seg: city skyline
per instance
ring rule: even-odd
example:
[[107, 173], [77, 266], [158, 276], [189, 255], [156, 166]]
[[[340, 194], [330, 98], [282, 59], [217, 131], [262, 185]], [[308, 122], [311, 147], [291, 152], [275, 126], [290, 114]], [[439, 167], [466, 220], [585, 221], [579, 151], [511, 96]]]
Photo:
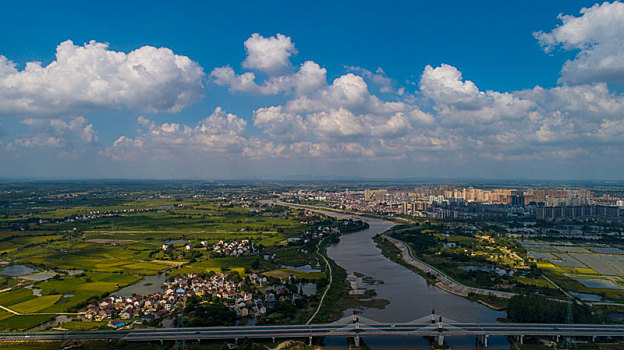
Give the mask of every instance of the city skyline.
[[100, 5], [63, 2], [38, 6], [10, 5], [10, 15], [0, 26], [0, 178], [273, 179], [351, 178], [356, 179], [459, 178], [504, 179], [623, 180], [624, 92], [624, 3], [618, 2], [571, 1], [563, 3], [500, 4], [491, 2], [479, 9], [458, 1], [435, 4], [321, 3], [309, 10], [284, 2], [256, 5], [194, 3], [179, 8], [163, 2]]

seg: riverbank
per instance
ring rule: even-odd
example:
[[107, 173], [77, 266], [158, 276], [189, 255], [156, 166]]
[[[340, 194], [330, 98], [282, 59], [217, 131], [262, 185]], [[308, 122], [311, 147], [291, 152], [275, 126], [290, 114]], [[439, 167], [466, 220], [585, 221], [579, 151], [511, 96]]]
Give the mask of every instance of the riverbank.
[[[383, 299], [375, 299], [376, 293], [373, 289], [363, 289], [364, 293], [355, 293], [348, 280], [350, 276], [347, 271], [327, 256], [327, 248], [333, 243], [324, 241], [319, 244], [318, 253], [326, 263], [329, 283], [323, 294], [319, 305], [315, 313], [309, 319], [306, 324], [315, 323], [325, 323], [334, 321], [342, 317], [345, 310], [365, 308], [373, 308], [382, 309], [390, 302]], [[366, 278], [370, 278], [367, 276], [359, 276]]]
[[381, 249], [384, 256], [390, 260], [409, 269], [422, 277], [430, 284], [446, 292], [463, 297], [470, 300], [475, 301], [495, 311], [501, 311], [506, 308], [508, 299], [500, 298], [488, 295], [475, 295], [477, 294], [460, 295], [453, 290], [447, 288], [443, 285], [437, 285], [438, 281], [434, 275], [426, 273], [415, 266], [408, 263], [402, 258], [401, 251], [389, 240], [385, 239], [385, 236], [381, 234], [373, 238], [379, 249]]
[[508, 299], [518, 294], [516, 293], [485, 289], [467, 286], [452, 279], [432, 266], [414, 257], [409, 246], [404, 242], [384, 234], [383, 237], [395, 245], [401, 253], [401, 258], [409, 264], [428, 275], [434, 276], [437, 281], [436, 286], [441, 289], [453, 294], [464, 297], [468, 297], [470, 294], [485, 295], [492, 295], [501, 298]]

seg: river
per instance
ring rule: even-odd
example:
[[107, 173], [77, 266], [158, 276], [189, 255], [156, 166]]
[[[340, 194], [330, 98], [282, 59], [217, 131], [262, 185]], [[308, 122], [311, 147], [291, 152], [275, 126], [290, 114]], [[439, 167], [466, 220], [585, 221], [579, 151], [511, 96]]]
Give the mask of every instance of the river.
[[[382, 309], [368, 308], [361, 311], [362, 316], [380, 322], [408, 322], [430, 314], [433, 308], [440, 315], [459, 322], [496, 322], [497, 318], [506, 316], [505, 312], [494, 311], [480, 304], [441, 290], [427, 283], [425, 279], [403, 266], [386, 259], [371, 238], [392, 227], [395, 223], [385, 220], [342, 214], [326, 211], [322, 213], [339, 218], [351, 218], [365, 220], [369, 225], [369, 229], [341, 236], [340, 242], [327, 248], [327, 255], [350, 274], [357, 272], [383, 282], [383, 284], [375, 284], [365, 287], [376, 290], [376, 298], [385, 299], [391, 302]], [[428, 341], [421, 337], [364, 337], [364, 342], [372, 349], [412, 349], [416, 348], [431, 349]], [[447, 337], [446, 341], [452, 349], [475, 349], [475, 337]], [[487, 348], [500, 349], [507, 349], [511, 346], [505, 337], [490, 337]], [[327, 337], [324, 342], [327, 348], [344, 348], [346, 340]], [[345, 315], [351, 315], [353, 310], [346, 310]]]

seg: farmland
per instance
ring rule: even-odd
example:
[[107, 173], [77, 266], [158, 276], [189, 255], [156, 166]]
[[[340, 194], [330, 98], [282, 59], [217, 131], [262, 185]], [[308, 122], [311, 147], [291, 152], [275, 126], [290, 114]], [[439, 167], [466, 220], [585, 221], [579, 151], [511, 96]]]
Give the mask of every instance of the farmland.
[[[292, 276], [312, 281], [326, 278], [316, 255], [304, 253], [314, 249], [316, 242], [303, 243], [302, 232], [314, 230], [306, 221], [302, 211], [276, 207], [269, 207], [244, 194], [224, 196], [221, 191], [170, 188], [161, 184], [157, 186], [114, 184], [98, 187], [57, 184], [48, 186], [7, 188], [0, 192], [0, 266], [16, 273], [11, 275], [0, 275], [0, 305], [8, 309], [0, 311], [0, 325], [6, 329], [26, 329], [42, 324], [54, 317], [54, 313], [79, 313], [86, 305], [127, 286], [138, 283], [147, 276], [183, 276], [189, 273], [236, 273], [244, 278], [251, 272], [263, 272], [277, 280]], [[249, 240], [254, 253], [240, 256], [226, 256], [212, 251], [211, 247], [217, 242]], [[81, 318], [73, 316], [75, 320], [67, 325], [72, 328], [94, 328], [77, 324]], [[312, 272], [299, 271], [297, 266], [313, 265]], [[331, 219], [324, 219], [327, 226], [335, 225]]]
[[538, 293], [550, 298], [565, 299], [572, 296], [580, 301], [592, 303], [624, 303], [624, 250], [607, 244], [579, 242], [529, 240], [517, 239], [494, 227], [478, 223], [465, 224], [449, 221], [420, 220], [411, 225], [395, 226], [388, 234], [408, 243], [418, 258], [442, 271], [452, 278], [468, 286], [520, 293]]
[[620, 302], [624, 301], [624, 251], [618, 248], [588, 243], [580, 244], [561, 244], [526, 240], [521, 242], [530, 255], [536, 259], [538, 266], [546, 276], [553, 280], [561, 287], [573, 293], [580, 293], [578, 297], [596, 301], [609, 301]]

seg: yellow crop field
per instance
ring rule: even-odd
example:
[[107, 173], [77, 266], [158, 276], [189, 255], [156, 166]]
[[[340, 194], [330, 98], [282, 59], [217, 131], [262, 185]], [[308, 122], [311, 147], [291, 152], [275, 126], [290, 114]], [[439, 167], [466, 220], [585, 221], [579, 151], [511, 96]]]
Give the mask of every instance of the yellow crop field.
[[11, 306], [10, 308], [15, 311], [21, 313], [33, 313], [54, 305], [61, 297], [61, 295], [47, 295], [49, 296], [36, 297], [38, 298], [28, 300]]
[[549, 282], [543, 279], [535, 279], [522, 277], [518, 277], [518, 282], [519, 282], [526, 285], [530, 285], [538, 287], [543, 287], [547, 288], [556, 289], [556, 287], [554, 286]]
[[186, 261], [176, 261], [158, 260], [153, 260], [149, 262], [156, 264], [160, 264], [170, 266], [179, 266], [183, 265], [187, 263]]

